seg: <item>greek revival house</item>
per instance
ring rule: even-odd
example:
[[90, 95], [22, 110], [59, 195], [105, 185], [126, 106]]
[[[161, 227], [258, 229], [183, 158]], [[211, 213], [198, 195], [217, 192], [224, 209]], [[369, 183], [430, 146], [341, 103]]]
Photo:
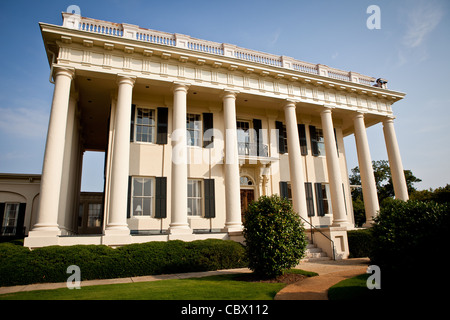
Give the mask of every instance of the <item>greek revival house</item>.
[[[405, 180], [394, 128], [393, 104], [404, 97], [403, 93], [386, 89], [386, 80], [296, 60], [290, 57], [267, 54], [227, 44], [196, 39], [182, 34], [171, 34], [142, 28], [135, 25], [114, 23], [63, 13], [63, 26], [40, 23], [54, 90], [38, 203], [34, 215], [25, 219], [25, 246], [36, 247], [51, 245], [102, 244], [114, 246], [139, 242], [214, 238], [242, 240], [242, 214], [250, 202], [263, 195], [278, 194], [291, 200], [295, 211], [303, 218], [307, 229], [313, 226], [333, 241], [337, 254], [345, 258], [348, 251], [346, 231], [354, 227], [354, 220], [343, 138], [354, 134], [357, 148], [368, 226], [379, 209], [366, 131], [366, 127], [382, 122], [396, 196], [399, 200], [408, 198]], [[104, 176], [104, 192], [96, 197], [102, 199], [81, 213], [80, 184], [84, 151], [105, 151]]]

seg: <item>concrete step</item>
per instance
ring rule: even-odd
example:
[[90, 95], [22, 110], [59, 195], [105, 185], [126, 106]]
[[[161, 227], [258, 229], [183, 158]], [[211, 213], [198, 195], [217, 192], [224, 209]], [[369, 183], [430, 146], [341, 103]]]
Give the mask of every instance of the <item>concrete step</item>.
[[331, 258], [327, 256], [328, 255], [324, 252], [314, 244], [312, 244], [308, 239], [308, 244], [307, 244], [305, 256], [301, 261], [306, 262], [311, 261], [326, 260], [330, 260]]

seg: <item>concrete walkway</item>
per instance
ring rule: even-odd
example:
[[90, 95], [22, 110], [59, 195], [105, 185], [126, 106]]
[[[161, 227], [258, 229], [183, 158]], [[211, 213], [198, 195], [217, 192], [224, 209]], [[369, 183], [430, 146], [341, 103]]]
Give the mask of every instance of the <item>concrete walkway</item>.
[[327, 292], [330, 287], [343, 280], [365, 273], [369, 264], [369, 258], [356, 258], [354, 259], [339, 260], [335, 261], [331, 260], [306, 262], [300, 263], [296, 268], [315, 272], [319, 274], [318, 276], [307, 278], [296, 283], [287, 286], [277, 293], [274, 300], [328, 300]]
[[[319, 276], [308, 278], [287, 286], [276, 295], [275, 300], [327, 300], [327, 292], [328, 288], [343, 280], [366, 272], [369, 260], [365, 258], [360, 258], [356, 259], [351, 259], [334, 261], [330, 260], [311, 262], [302, 262], [295, 268], [317, 272]], [[81, 281], [81, 287], [89, 286], [152, 281], [172, 279], [182, 279], [217, 275], [241, 273], [250, 273], [251, 271], [246, 268], [235, 269], [200, 272], [134, 277], [111, 279]], [[48, 290], [68, 287], [65, 281], [60, 283], [47, 283], [27, 285], [22, 285], [6, 287], [0, 287], [0, 294], [39, 290]]]

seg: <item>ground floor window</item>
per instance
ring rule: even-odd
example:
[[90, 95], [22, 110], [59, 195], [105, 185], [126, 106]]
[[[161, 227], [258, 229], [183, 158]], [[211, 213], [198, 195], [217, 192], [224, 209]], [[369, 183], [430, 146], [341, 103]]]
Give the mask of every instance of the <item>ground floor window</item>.
[[188, 187], [187, 204], [187, 208], [188, 216], [202, 216], [202, 188], [201, 180], [192, 179], [188, 179]]
[[317, 211], [319, 216], [323, 216], [326, 214], [332, 214], [331, 198], [330, 194], [329, 185], [328, 183], [315, 183], [315, 187], [317, 206]]
[[154, 199], [155, 195], [154, 180], [153, 178], [143, 177], [133, 177], [132, 190], [132, 216], [153, 216], [154, 208]]
[[2, 236], [16, 235], [16, 230], [17, 222], [19, 214], [19, 209], [20, 203], [6, 203], [3, 215], [2, 228]]

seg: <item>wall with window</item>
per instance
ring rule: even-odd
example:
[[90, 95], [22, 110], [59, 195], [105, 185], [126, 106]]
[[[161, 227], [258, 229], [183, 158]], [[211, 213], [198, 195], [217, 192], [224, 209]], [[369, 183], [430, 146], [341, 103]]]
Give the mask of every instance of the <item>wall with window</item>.
[[32, 224], [35, 216], [39, 199], [40, 179], [40, 175], [5, 174], [0, 174], [0, 181], [0, 237], [22, 237], [27, 234]]

